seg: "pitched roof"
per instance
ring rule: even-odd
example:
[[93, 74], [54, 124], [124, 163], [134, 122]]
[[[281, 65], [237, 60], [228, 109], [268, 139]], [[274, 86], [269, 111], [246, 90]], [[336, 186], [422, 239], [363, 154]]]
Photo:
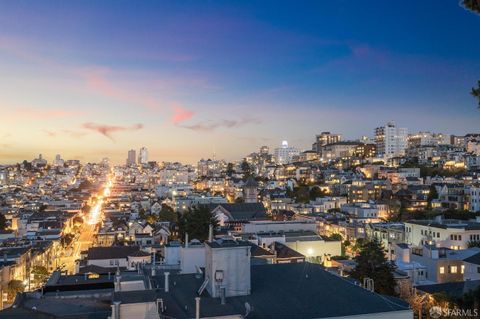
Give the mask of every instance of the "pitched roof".
[[480, 265], [480, 253], [478, 253], [476, 254], [471, 256], [463, 260], [466, 262], [478, 265]]
[[301, 259], [299, 258], [304, 258], [306, 257], [302, 254], [279, 242], [274, 242], [273, 247], [276, 253], [278, 259], [279, 258], [294, 258]]
[[231, 215], [234, 220], [247, 220], [262, 219], [266, 219], [266, 212], [265, 208], [262, 203], [223, 203], [221, 204], [210, 204], [206, 205], [209, 210], [212, 211], [220, 206], [224, 209]]
[[[411, 316], [408, 304], [401, 300], [372, 293], [342, 278], [329, 273], [323, 269], [320, 265], [307, 263], [291, 263], [287, 264], [279, 264], [259, 265], [251, 267], [251, 294], [246, 296], [228, 297], [225, 305], [220, 305], [220, 298], [211, 298], [206, 290], [201, 295], [201, 317], [223, 316], [239, 314], [244, 315], [246, 311], [245, 306], [247, 302], [252, 310], [247, 317], [252, 319], [261, 318], [288, 318], [292, 319], [337, 317], [397, 311], [404, 311]], [[170, 293], [159, 292], [159, 297], [164, 300], [166, 308], [164, 315], [177, 318], [193, 318], [195, 314], [195, 302], [196, 292], [203, 282], [203, 278], [196, 278], [195, 274], [174, 275], [170, 279], [177, 284], [170, 287]], [[155, 278], [157, 286], [163, 287], [163, 275]]]
[[439, 284], [425, 285], [417, 286], [416, 288], [421, 291], [431, 294], [438, 293], [444, 293], [451, 297], [455, 298], [459, 298], [463, 297], [463, 295], [471, 290], [473, 290], [480, 286], [480, 280], [468, 280], [461, 282], [452, 282]]
[[253, 177], [249, 177], [246, 182], [245, 181], [244, 187], [250, 187], [254, 188], [258, 187], [258, 183], [256, 181]]

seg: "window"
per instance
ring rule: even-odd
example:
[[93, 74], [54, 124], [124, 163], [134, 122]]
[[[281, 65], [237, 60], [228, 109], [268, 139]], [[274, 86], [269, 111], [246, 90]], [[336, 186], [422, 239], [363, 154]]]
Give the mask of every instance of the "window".
[[457, 273], [457, 266], [450, 266], [450, 273], [455, 274]]
[[437, 232], [437, 238], [440, 238], [440, 234], [441, 233]]
[[462, 241], [460, 240], [462, 240], [462, 236], [460, 235], [458, 235], [458, 240]]
[[463, 265], [461, 265], [461, 274], [464, 274], [465, 266]]
[[439, 272], [440, 274], [444, 274], [445, 273], [445, 269], [442, 265], [442, 267], [439, 267]]
[[454, 236], [452, 235], [450, 235], [450, 239], [453, 240], [454, 240]]
[[110, 265], [113, 266], [114, 265], [114, 261], [112, 260], [110, 260]]
[[480, 273], [480, 267], [477, 267], [477, 273]]

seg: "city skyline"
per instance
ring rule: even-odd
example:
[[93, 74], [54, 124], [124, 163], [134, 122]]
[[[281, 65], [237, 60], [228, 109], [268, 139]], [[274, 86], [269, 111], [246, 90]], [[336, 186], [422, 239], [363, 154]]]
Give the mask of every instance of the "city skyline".
[[127, 150], [147, 146], [151, 160], [191, 162], [214, 155], [229, 160], [240, 158], [264, 145], [276, 148], [283, 140], [300, 149], [309, 149], [317, 133], [328, 131], [343, 134], [346, 139], [356, 139], [363, 135], [372, 136], [375, 128], [391, 120], [412, 132], [429, 131], [460, 135], [477, 130], [480, 115], [469, 92], [480, 72], [480, 43], [474, 42], [467, 31], [478, 27], [478, 16], [466, 11], [456, 2], [406, 2], [393, 10], [388, 4], [379, 1], [367, 11], [359, 4], [343, 2], [290, 4], [264, 1], [261, 6], [228, 2], [218, 4], [162, 2], [120, 3], [114, 7], [106, 3], [71, 3], [67, 8], [51, 2], [34, 3], [0, 2], [0, 157], [5, 164], [34, 159], [40, 152], [49, 159], [60, 153], [64, 158], [97, 161], [106, 156], [116, 163], [124, 163]]

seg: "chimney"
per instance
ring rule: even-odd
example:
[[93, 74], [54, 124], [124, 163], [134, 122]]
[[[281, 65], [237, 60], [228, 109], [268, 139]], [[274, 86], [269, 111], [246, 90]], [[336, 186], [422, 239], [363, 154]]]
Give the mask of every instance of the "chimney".
[[121, 291], [121, 285], [120, 281], [121, 279], [121, 275], [117, 275], [115, 276], [114, 291]]
[[151, 267], [151, 276], [155, 276], [156, 274], [156, 269], [154, 264], [152, 264]]
[[209, 227], [209, 232], [208, 241], [211, 242], [213, 241], [213, 225], [210, 224]]
[[6, 262], [8, 261], [8, 257], [6, 251], [4, 254], [4, 259], [3, 257], [5, 263]]
[[165, 292], [169, 292], [169, 272], [166, 272], [164, 273], [165, 277], [165, 285], [164, 289], [165, 287]]
[[189, 244], [189, 238], [188, 233], [185, 233], [185, 248], [188, 248]]
[[196, 303], [196, 310], [195, 315], [196, 313], [195, 317], [196, 319], [200, 319], [200, 299], [201, 299], [200, 297], [196, 297], [195, 299]]
[[112, 310], [112, 319], [120, 319], [120, 306], [121, 302], [119, 301], [114, 301], [112, 305], [111, 304]]

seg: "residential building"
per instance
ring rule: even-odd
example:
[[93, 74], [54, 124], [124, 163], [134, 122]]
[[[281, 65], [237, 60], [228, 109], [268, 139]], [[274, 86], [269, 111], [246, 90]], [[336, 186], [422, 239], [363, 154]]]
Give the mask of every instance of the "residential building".
[[289, 146], [287, 141], [283, 141], [281, 147], [277, 148], [275, 148], [274, 153], [274, 157], [277, 164], [287, 164], [291, 162], [296, 155], [297, 157], [300, 153], [300, 151], [294, 147]]
[[394, 122], [390, 122], [385, 126], [379, 127], [375, 129], [375, 139], [377, 156], [382, 157], [388, 159], [390, 158], [404, 156], [405, 154], [405, 150], [407, 147], [407, 128], [398, 128]]

